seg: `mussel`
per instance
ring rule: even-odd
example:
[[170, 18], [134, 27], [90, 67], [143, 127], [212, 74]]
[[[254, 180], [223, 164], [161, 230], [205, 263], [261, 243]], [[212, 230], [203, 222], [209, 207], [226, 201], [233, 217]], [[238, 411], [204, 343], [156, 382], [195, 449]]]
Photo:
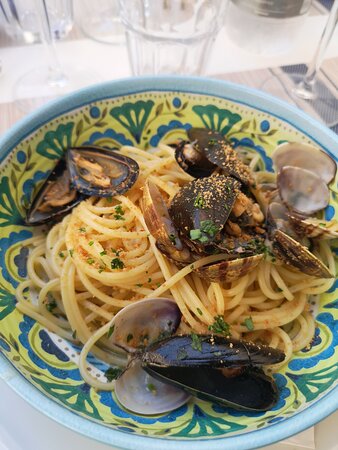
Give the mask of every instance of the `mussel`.
[[139, 167], [136, 161], [131, 158], [119, 154], [118, 152], [95, 146], [87, 146], [85, 147], [73, 147], [67, 150], [67, 161], [73, 186], [80, 192], [84, 194], [102, 197], [110, 197], [124, 193], [131, 188], [136, 181], [139, 173]]
[[59, 162], [41, 187], [34, 199], [32, 204], [27, 213], [26, 218], [26, 223], [29, 225], [39, 225], [52, 220], [56, 221], [61, 219], [66, 214], [75, 206], [84, 199], [83, 195], [73, 189], [71, 185], [69, 172], [64, 158], [59, 161]]
[[119, 154], [115, 151], [95, 146], [87, 146], [85, 147], [70, 148], [65, 152], [65, 157], [61, 159], [35, 197], [26, 215], [26, 224], [31, 225], [39, 225], [51, 221], [59, 220], [87, 196], [110, 197], [123, 193], [130, 189], [137, 179], [139, 171], [138, 163], [132, 159]]
[[116, 381], [115, 386], [116, 397], [124, 407], [138, 414], [158, 414], [175, 409], [188, 401], [190, 394], [208, 400], [239, 409], [262, 411], [269, 409], [275, 404], [278, 398], [278, 392], [274, 380], [263, 373], [262, 366], [283, 362], [285, 355], [281, 351], [265, 346], [217, 335], [174, 335], [181, 316], [176, 305], [172, 300], [159, 298], [140, 301], [121, 310], [113, 320], [114, 331], [109, 338], [113, 345], [125, 349], [129, 354], [131, 359], [125, 371]]

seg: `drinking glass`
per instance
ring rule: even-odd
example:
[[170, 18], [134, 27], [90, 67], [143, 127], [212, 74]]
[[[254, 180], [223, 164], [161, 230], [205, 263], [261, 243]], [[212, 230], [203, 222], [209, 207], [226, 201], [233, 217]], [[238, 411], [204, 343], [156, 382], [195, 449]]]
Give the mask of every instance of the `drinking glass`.
[[35, 0], [35, 11], [37, 15], [41, 39], [45, 45], [47, 60], [45, 65], [34, 69], [25, 74], [15, 83], [14, 90], [14, 97], [16, 104], [22, 111], [27, 112], [39, 106], [49, 100], [89, 85], [100, 80], [100, 76], [88, 69], [81, 69], [77, 67], [75, 63], [70, 66], [65, 67], [60, 63], [55, 44], [55, 36], [52, 31], [51, 26], [50, 13], [51, 9], [47, 7], [51, 2], [61, 10], [65, 3], [71, 3], [71, 0]]
[[[39, 19], [37, 10], [35, 6], [35, 0], [0, 0], [0, 10], [5, 20], [5, 31], [14, 38], [23, 37], [24, 41], [28, 43], [36, 42], [40, 39], [39, 24]], [[73, 5], [72, 1], [64, 0], [48, 0], [46, 3], [49, 17], [51, 33], [55, 39], [60, 39], [64, 37], [69, 33], [73, 26]]]
[[125, 25], [127, 44], [131, 66], [134, 75], [158, 74], [186, 74], [198, 75], [204, 72], [212, 43], [224, 21], [224, 16], [226, 4], [226, 0], [120, 0], [120, 11], [122, 23]]

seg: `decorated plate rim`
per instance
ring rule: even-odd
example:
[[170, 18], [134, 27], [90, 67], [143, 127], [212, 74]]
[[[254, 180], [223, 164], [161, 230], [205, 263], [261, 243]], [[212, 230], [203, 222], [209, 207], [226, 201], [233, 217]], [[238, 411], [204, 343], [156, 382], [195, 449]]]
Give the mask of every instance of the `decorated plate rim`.
[[[49, 103], [18, 122], [0, 138], [0, 159], [4, 159], [20, 140], [57, 116], [95, 101], [152, 91], [161, 91], [180, 92], [213, 96], [251, 107], [285, 121], [318, 143], [337, 160], [337, 154], [333, 153], [327, 148], [338, 144], [338, 137], [329, 129], [297, 108], [271, 96], [254, 89], [228, 82], [206, 78], [170, 76], [172, 77], [145, 77], [122, 79], [91, 86]], [[34, 407], [59, 423], [90, 438], [125, 449], [141, 450], [145, 448], [152, 450], [157, 450], [160, 444], [163, 450], [174, 450], [179, 440], [182, 449], [194, 449], [197, 442], [200, 450], [210, 448], [210, 441], [202, 439], [187, 441], [177, 439], [153, 438], [131, 435], [122, 431], [114, 430], [80, 417], [49, 399], [26, 380], [0, 352], [0, 377], [19, 395]], [[214, 450], [223, 449], [225, 441], [229, 450], [234, 449], [241, 450], [257, 448], [286, 438], [300, 432], [322, 420], [338, 408], [338, 386], [312, 405], [291, 417], [269, 427], [230, 437], [214, 439], [211, 444]]]

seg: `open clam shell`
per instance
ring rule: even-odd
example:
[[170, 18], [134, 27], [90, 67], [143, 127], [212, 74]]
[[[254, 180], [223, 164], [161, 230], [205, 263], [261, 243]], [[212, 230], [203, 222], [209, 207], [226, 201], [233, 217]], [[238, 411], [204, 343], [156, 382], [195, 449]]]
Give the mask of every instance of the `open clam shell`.
[[336, 162], [326, 153], [324, 151], [309, 144], [293, 142], [281, 144], [276, 148], [272, 156], [273, 161], [277, 172], [279, 172], [286, 166], [292, 166], [308, 170], [315, 174], [327, 184], [329, 184], [335, 177], [337, 170]]
[[280, 230], [276, 230], [273, 237], [272, 244], [273, 251], [276, 257], [283, 261], [287, 265], [291, 265], [302, 272], [315, 277], [322, 278], [333, 278], [334, 276], [321, 260], [320, 260], [305, 247], [282, 231]]
[[67, 150], [67, 160], [72, 183], [77, 190], [83, 194], [101, 197], [111, 197], [128, 191], [136, 181], [139, 173], [139, 167], [136, 161], [131, 158], [124, 156], [113, 150], [95, 146], [85, 146], [81, 147], [74, 147]]
[[334, 239], [338, 239], [338, 222], [334, 220], [328, 221], [323, 219], [311, 218], [304, 218], [288, 214], [289, 221], [290, 221], [296, 233], [301, 236], [306, 236], [310, 238], [319, 238], [319, 237], [323, 240]]
[[129, 353], [134, 353], [144, 348], [154, 342], [165, 337], [171, 336], [177, 329], [181, 320], [181, 313], [174, 300], [164, 298], [152, 298], [139, 301], [124, 308], [115, 315], [112, 324], [113, 331], [109, 339], [112, 345], [123, 349]]
[[35, 197], [32, 204], [27, 213], [26, 218], [26, 223], [29, 225], [40, 225], [49, 221], [55, 221], [59, 220], [81, 201], [85, 198], [84, 196], [71, 187], [70, 176], [67, 167], [65, 159], [61, 159], [51, 173], [46, 181], [42, 186]]
[[310, 215], [325, 208], [329, 204], [330, 194], [326, 183], [317, 175], [311, 171], [301, 168], [290, 166], [284, 166], [279, 172], [277, 180], [280, 196], [282, 200], [288, 208], [301, 214]]
[[140, 360], [132, 361], [131, 366], [115, 381], [115, 393], [118, 400], [124, 407], [138, 414], [147, 415], [161, 414], [178, 408], [188, 401], [190, 395], [181, 389], [160, 381], [152, 376], [142, 369]]
[[211, 282], [217, 282], [222, 283], [235, 281], [236, 280], [250, 272], [256, 267], [263, 258], [262, 253], [257, 255], [251, 256], [224, 261], [199, 268], [194, 270], [194, 271], [198, 276]]

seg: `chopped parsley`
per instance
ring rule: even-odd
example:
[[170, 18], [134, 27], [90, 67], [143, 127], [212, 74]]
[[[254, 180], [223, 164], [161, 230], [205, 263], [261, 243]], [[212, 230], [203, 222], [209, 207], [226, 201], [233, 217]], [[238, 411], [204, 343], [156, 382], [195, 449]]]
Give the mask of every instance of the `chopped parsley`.
[[119, 256], [122, 250], [117, 250], [112, 248], [111, 251], [116, 254], [117, 258]]
[[123, 370], [119, 368], [113, 367], [109, 367], [105, 372], [105, 377], [107, 378], [108, 382], [110, 382], [116, 379], [122, 374]]
[[120, 204], [115, 207], [115, 212], [114, 216], [115, 220], [125, 220], [124, 216], [125, 212]]
[[152, 282], [152, 278], [150, 276], [148, 279], [148, 283], [151, 283]]
[[70, 256], [73, 257], [74, 249], [70, 249], [69, 252]]
[[319, 227], [320, 226], [326, 227], [326, 223], [319, 223]]
[[190, 236], [191, 240], [197, 240], [201, 242], [202, 243], [208, 242], [210, 238], [214, 238], [218, 231], [218, 227], [217, 226], [213, 221], [208, 219], [208, 220], [201, 221], [200, 226], [200, 228], [190, 230]]
[[154, 384], [152, 383], [148, 383], [147, 386], [147, 390], [151, 392], [151, 393], [155, 395], [157, 394], [157, 390]]
[[64, 256], [65, 256], [63, 252], [61, 252], [63, 251], [59, 252], [59, 256], [60, 258], [64, 258]]
[[75, 341], [77, 333], [77, 332], [75, 329], [72, 334], [72, 337]]
[[245, 325], [249, 331], [253, 331], [254, 330], [254, 326], [253, 321], [251, 315], [250, 317], [245, 319], [243, 325]]
[[94, 241], [91, 241], [87, 244], [90, 246], [92, 246], [94, 243]]
[[137, 287], [141, 287], [144, 285], [141, 283], [137, 283], [136, 285]]
[[86, 228], [82, 227], [81, 228], [80, 226], [79, 231], [84, 233], [85, 231], [86, 233]]
[[92, 258], [88, 258], [87, 261], [88, 264], [91, 265], [96, 261]]
[[188, 355], [186, 350], [182, 348], [179, 348], [177, 352], [177, 359], [180, 360], [186, 359], [188, 356]]
[[133, 338], [133, 334], [129, 333], [127, 336], [126, 341], [127, 339], [127, 343], [129, 343]]
[[161, 285], [161, 283], [159, 282], [155, 284], [157, 285], [156, 286], [159, 288]]
[[215, 145], [217, 141], [216, 139], [210, 139], [208, 142], [209, 145]]
[[200, 308], [197, 308], [197, 311], [199, 315], [203, 315], [203, 314]]
[[195, 333], [191, 333], [191, 337], [192, 341], [191, 347], [195, 350], [202, 352], [202, 339]]
[[213, 324], [208, 326], [208, 329], [213, 332], [217, 334], [222, 334], [226, 336], [230, 335], [230, 327], [228, 323], [224, 321], [224, 320], [223, 316], [219, 315], [218, 315], [214, 317], [214, 322]]
[[194, 206], [200, 209], [202, 209], [205, 205], [204, 199], [203, 198], [200, 193], [199, 193], [196, 198], [194, 202]]
[[57, 303], [56, 303], [55, 299], [51, 298], [53, 299], [49, 300], [46, 304], [46, 307], [47, 311], [52, 312], [53, 312], [53, 310], [57, 307]]
[[170, 234], [169, 237], [170, 240], [175, 246], [176, 242], [176, 236], [174, 234]]
[[117, 258], [113, 258], [111, 262], [111, 268], [114, 269], [123, 269], [125, 267], [123, 262], [120, 258], [116, 257]]
[[106, 251], [102, 251], [101, 253], [100, 251], [100, 256], [103, 256], [107, 254], [107, 252]]
[[110, 196], [108, 197], [107, 198], [107, 202], [110, 203], [112, 202], [112, 197]]
[[114, 324], [110, 326], [108, 331], [107, 334], [107, 338], [110, 338], [112, 334], [114, 331], [115, 326]]

